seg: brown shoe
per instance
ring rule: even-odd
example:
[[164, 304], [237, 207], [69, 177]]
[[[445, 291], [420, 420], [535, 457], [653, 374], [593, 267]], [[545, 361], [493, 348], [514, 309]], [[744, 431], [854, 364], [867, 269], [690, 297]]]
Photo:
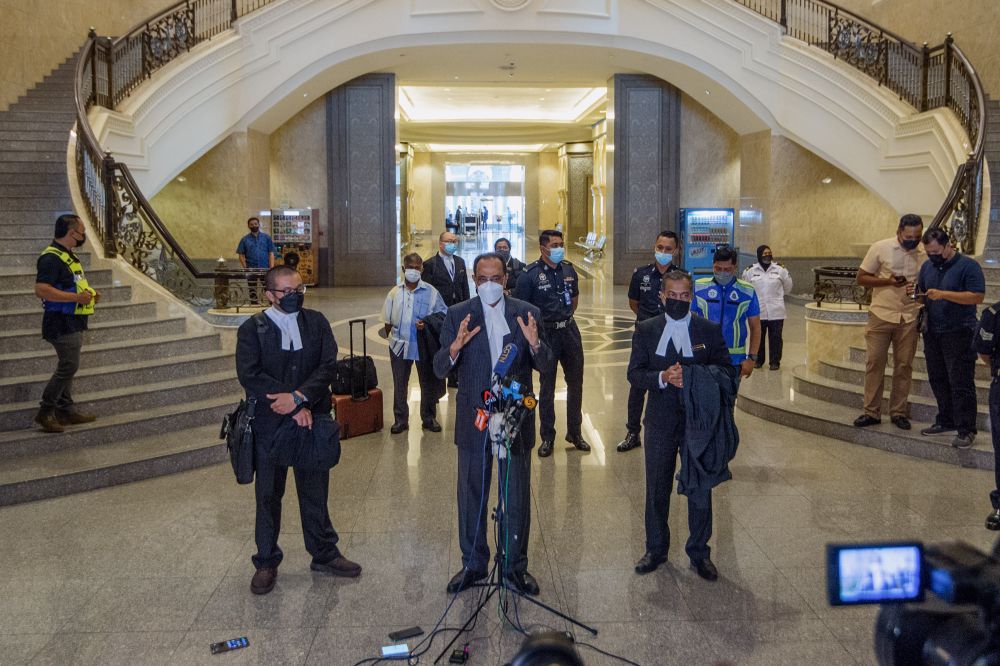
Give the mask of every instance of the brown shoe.
[[311, 570], [329, 573], [336, 576], [347, 577], [356, 577], [360, 575], [362, 569], [361, 566], [347, 559], [341, 555], [339, 555], [325, 563], [313, 561], [310, 566]]
[[61, 433], [66, 431], [57, 418], [54, 412], [50, 410], [40, 410], [33, 420], [41, 426], [42, 431], [50, 433]]
[[65, 425], [75, 425], [93, 422], [95, 421], [97, 417], [93, 415], [72, 411], [57, 411], [55, 414], [60, 424]]
[[256, 595], [262, 595], [270, 593], [273, 589], [275, 585], [277, 576], [277, 568], [262, 568], [257, 570], [252, 579], [250, 585], [252, 593]]

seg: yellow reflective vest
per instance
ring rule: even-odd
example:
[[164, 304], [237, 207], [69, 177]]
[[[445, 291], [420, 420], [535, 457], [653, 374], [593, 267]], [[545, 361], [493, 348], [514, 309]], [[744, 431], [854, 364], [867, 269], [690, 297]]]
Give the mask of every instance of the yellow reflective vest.
[[[68, 252], [49, 246], [39, 255], [53, 254], [59, 257], [67, 266], [73, 275], [74, 281], [74, 289], [69, 293], [80, 293], [87, 291], [96, 297], [96, 291], [90, 287], [83, 270], [81, 263]], [[67, 302], [43, 301], [44, 310], [59, 312], [65, 314], [90, 315], [94, 313], [95, 300], [93, 297], [90, 302], [86, 304]]]

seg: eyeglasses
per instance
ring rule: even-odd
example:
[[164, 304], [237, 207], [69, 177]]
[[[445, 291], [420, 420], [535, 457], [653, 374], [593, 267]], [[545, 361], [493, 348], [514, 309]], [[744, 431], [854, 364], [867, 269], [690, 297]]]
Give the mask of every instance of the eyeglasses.
[[285, 296], [295, 294], [304, 295], [306, 292], [306, 288], [304, 285], [296, 289], [285, 289], [281, 290], [273, 289], [268, 289], [267, 291]]
[[503, 274], [499, 276], [476, 276], [475, 280], [477, 284], [483, 284], [487, 282], [502, 283], [505, 277]]

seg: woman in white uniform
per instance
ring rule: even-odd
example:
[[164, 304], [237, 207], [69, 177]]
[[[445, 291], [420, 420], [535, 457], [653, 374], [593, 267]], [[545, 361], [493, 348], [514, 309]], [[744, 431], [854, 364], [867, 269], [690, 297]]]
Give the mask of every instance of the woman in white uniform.
[[774, 371], [780, 368], [783, 343], [782, 334], [786, 311], [784, 300], [785, 294], [791, 291], [793, 284], [788, 270], [773, 262], [772, 250], [766, 245], [762, 245], [757, 248], [756, 254], [758, 261], [744, 271], [742, 279], [753, 285], [760, 304], [761, 336], [756, 368], [762, 367], [769, 354], [770, 360], [769, 368]]

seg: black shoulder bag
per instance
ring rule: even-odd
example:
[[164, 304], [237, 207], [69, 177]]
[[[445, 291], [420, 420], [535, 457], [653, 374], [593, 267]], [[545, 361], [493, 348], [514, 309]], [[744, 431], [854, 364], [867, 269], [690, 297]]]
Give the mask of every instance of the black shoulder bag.
[[[257, 401], [256, 396], [248, 396], [245, 400], [241, 400], [236, 409], [231, 413], [224, 416], [219, 438], [226, 441], [226, 445], [237, 483], [242, 484], [252, 483], [254, 479], [254, 458], [255, 440], [253, 428], [254, 415]], [[256, 326], [259, 343], [263, 353], [267, 325], [262, 312], [253, 317]]]

